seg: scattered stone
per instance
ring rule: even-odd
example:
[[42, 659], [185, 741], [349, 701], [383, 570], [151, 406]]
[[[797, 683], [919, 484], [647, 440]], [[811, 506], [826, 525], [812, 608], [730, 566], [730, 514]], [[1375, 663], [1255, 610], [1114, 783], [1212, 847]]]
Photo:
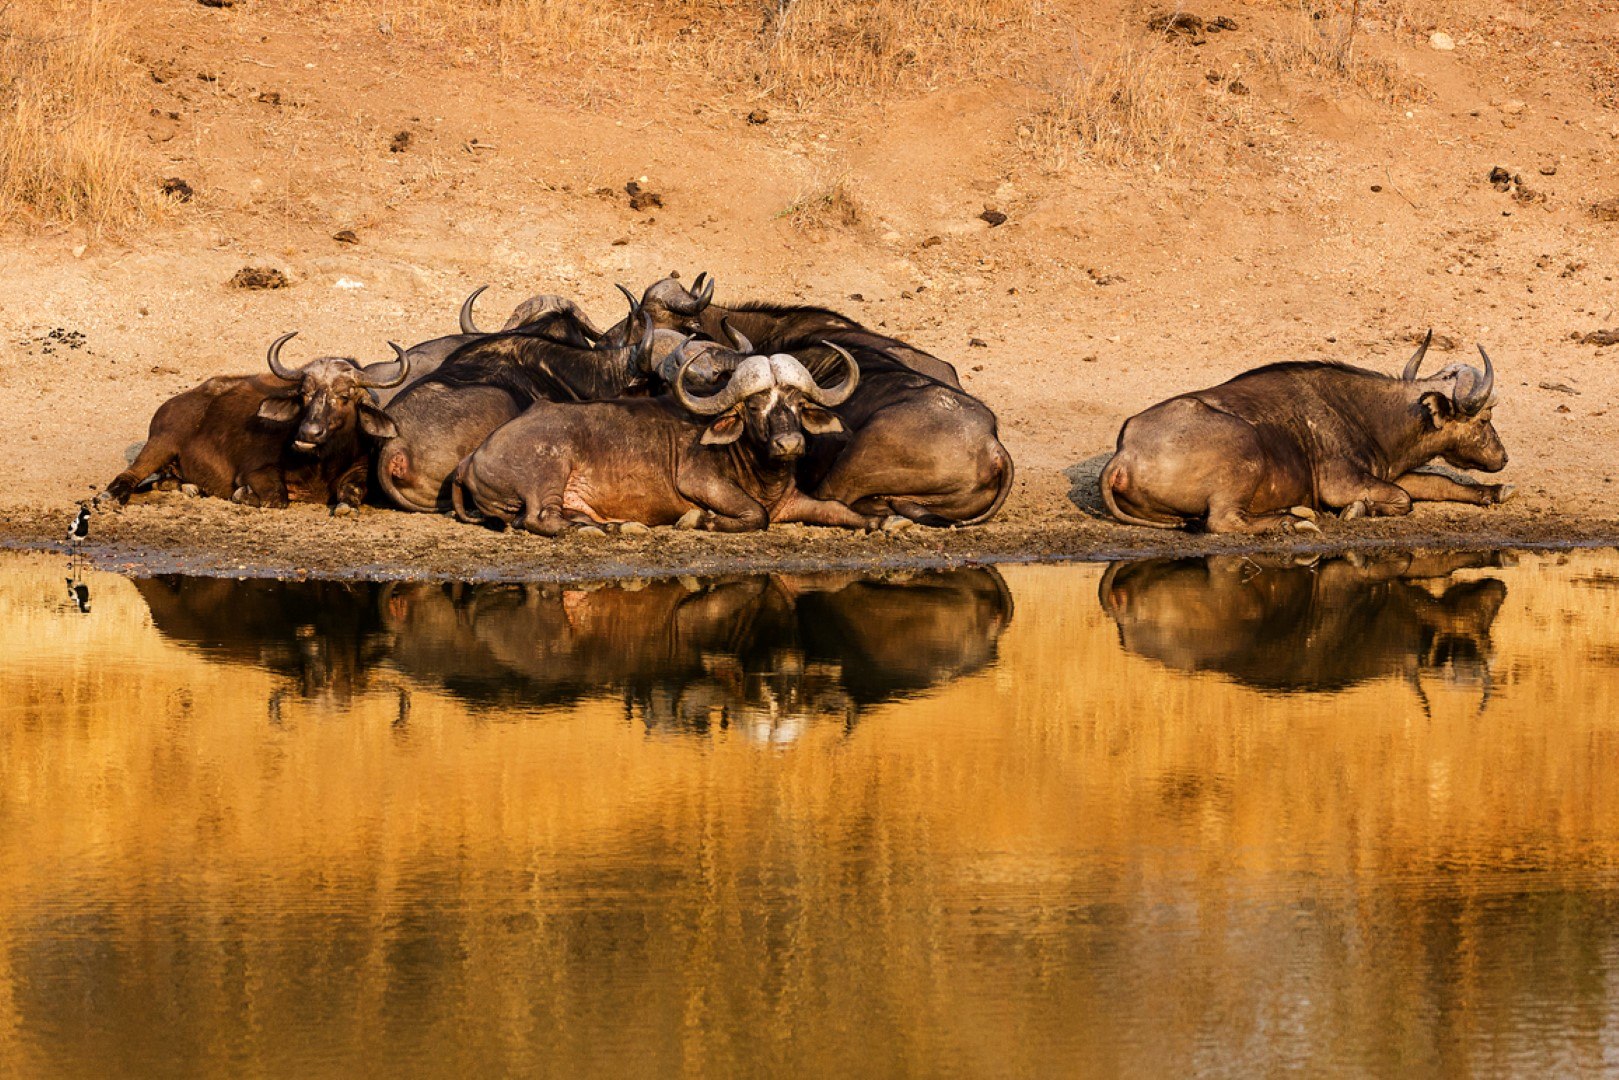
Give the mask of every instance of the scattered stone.
[[852, 293], [848, 294], [848, 300], [859, 302], [864, 302], [865, 299], [862, 293]]
[[612, 240], [610, 246], [627, 246], [630, 240], [626, 237], [619, 237]]
[[360, 241], [356, 232], [351, 229], [343, 229], [333, 234], [333, 240], [340, 243], [347, 244], [358, 244]]
[[1121, 283], [1125, 280], [1122, 276], [1103, 272], [1091, 267], [1086, 267], [1086, 274], [1096, 286], [1107, 286], [1117, 283]]
[[1553, 411], [1562, 414], [1569, 414], [1572, 410], [1565, 404], [1559, 404]]
[[992, 228], [997, 227], [1003, 224], [1008, 220], [1007, 215], [994, 209], [986, 208], [979, 216], [980, 219], [988, 223]]
[[1383, 190], [1382, 185], [1374, 184], [1370, 186], [1370, 190], [1375, 193], [1379, 193]]
[[1526, 104], [1524, 101], [1517, 99], [1508, 99], [1502, 103], [1500, 107], [1503, 113], [1510, 115], [1516, 115], [1524, 111]]
[[282, 97], [280, 91], [262, 91], [255, 96], [258, 102], [274, 106], [280, 106], [282, 103]]
[[1088, 363], [1094, 363], [1098, 361], [1098, 356], [1094, 354], [1092, 354], [1081, 357], [1081, 362]]
[[[1430, 346], [1447, 352], [1456, 350], [1458, 344], [1457, 340], [1449, 335], [1435, 332]], [[1405, 340], [1415, 344], [1421, 344], [1426, 336], [1426, 331], [1420, 330], [1408, 334]]]
[[1566, 264], [1559, 276], [1562, 278], [1573, 278], [1582, 270], [1586, 267], [1585, 261], [1573, 261]]
[[1579, 343], [1603, 347], [1619, 345], [1619, 328], [1589, 332], [1582, 335], [1576, 334], [1575, 336]]
[[1454, 39], [1448, 34], [1441, 31], [1436, 31], [1430, 35], [1429, 44], [1432, 49], [1444, 52], [1453, 51], [1456, 47]]
[[1238, 79], [1232, 79], [1226, 86], [1226, 91], [1231, 94], [1239, 96], [1249, 95], [1250, 91], [1248, 87]]
[[1594, 203], [1590, 206], [1589, 212], [1596, 220], [1606, 222], [1619, 222], [1619, 196]]
[[279, 269], [269, 268], [243, 267], [228, 282], [229, 287], [254, 290], [286, 288], [290, 282]]
[[1501, 166], [1494, 166], [1488, 176], [1489, 183], [1498, 191], [1508, 193], [1519, 202], [1545, 202], [1545, 195], [1526, 184], [1521, 175]]
[[414, 136], [410, 130], [401, 130], [392, 136], [389, 145], [390, 153], [401, 153], [405, 151], [411, 146]]
[[212, 83], [218, 81], [218, 75], [213, 73], [203, 72], [198, 72], [196, 78], [200, 81]]
[[746, 119], [748, 124], [753, 125], [763, 125], [769, 122], [769, 115], [767, 111], [763, 109], [754, 109], [748, 113]]
[[197, 0], [201, 6], [218, 9], [230, 8], [234, 6], [236, 0]]
[[194, 190], [187, 181], [179, 177], [169, 177], [161, 182], [160, 189], [163, 194], [171, 197], [181, 202], [190, 202], [195, 194]]
[[968, 347], [984, 348], [988, 348], [988, 343], [981, 338], [971, 337], [968, 343]]
[[1548, 163], [1540, 166], [1537, 171], [1544, 176], [1555, 176], [1558, 170], [1556, 164], [1552, 163]]
[[1177, 10], [1172, 12], [1160, 12], [1150, 17], [1147, 22], [1148, 30], [1174, 38], [1183, 38], [1194, 44], [1203, 44], [1206, 40], [1205, 35], [1238, 29], [1238, 23], [1226, 16], [1217, 16], [1206, 19], [1196, 14]]
[[631, 209], [639, 212], [652, 208], [661, 208], [665, 205], [660, 194], [644, 189], [638, 181], [632, 180], [625, 184], [624, 191], [628, 195]]
[[1542, 381], [1538, 383], [1539, 388], [1544, 390], [1578, 396], [1581, 392], [1568, 384], [1557, 382]]
[[937, 235], [932, 235], [923, 240], [920, 245], [923, 249], [934, 247], [942, 244], [942, 238]]

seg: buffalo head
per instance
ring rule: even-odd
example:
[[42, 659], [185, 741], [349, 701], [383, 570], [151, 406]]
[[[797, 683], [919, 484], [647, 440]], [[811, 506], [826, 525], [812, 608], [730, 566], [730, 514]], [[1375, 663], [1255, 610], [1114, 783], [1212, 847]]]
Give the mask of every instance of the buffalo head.
[[828, 410], [846, 401], [859, 382], [859, 369], [854, 357], [837, 345], [825, 342], [842, 357], [848, 369], [844, 380], [832, 388], [821, 388], [801, 362], [791, 355], [747, 356], [737, 364], [729, 382], [717, 393], [704, 398], [692, 395], [686, 385], [687, 374], [703, 352], [685, 358], [672, 384], [674, 394], [686, 409], [699, 416], [717, 417], [704, 434], [703, 443], [714, 445], [732, 444], [745, 434], [772, 459], [789, 462], [803, 455], [807, 434], [831, 434], [844, 430], [839, 418]]
[[297, 369], [283, 364], [279, 356], [285, 343], [297, 334], [293, 332], [279, 337], [268, 349], [268, 368], [284, 385], [266, 398], [257, 411], [259, 419], [279, 424], [298, 424], [291, 444], [296, 451], [318, 455], [325, 446], [357, 428], [374, 439], [391, 438], [399, 434], [392, 420], [377, 406], [371, 390], [398, 387], [408, 376], [409, 363], [404, 348], [390, 342], [398, 359], [363, 367], [350, 358], [320, 357]]
[[[1494, 373], [1490, 357], [1480, 344], [1479, 350], [1485, 366], [1482, 372], [1470, 365], [1457, 363], [1448, 366], [1427, 381], [1449, 383], [1449, 391], [1431, 390], [1423, 392], [1418, 400], [1425, 426], [1433, 439], [1433, 452], [1455, 468], [1497, 472], [1506, 467], [1508, 455], [1493, 425]], [[1431, 331], [1407, 364], [1402, 376], [1405, 381], [1415, 381], [1420, 364], [1432, 337]]]

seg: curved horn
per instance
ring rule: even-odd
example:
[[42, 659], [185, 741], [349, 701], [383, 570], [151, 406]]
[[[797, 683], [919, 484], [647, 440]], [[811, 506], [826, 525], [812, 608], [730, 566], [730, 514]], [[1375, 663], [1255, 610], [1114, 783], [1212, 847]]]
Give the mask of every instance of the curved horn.
[[1425, 337], [1405, 367], [1401, 377], [1405, 381], [1411, 381], [1415, 379], [1426, 352], [1431, 344], [1433, 337], [1433, 331], [1430, 327]]
[[1494, 374], [1493, 363], [1481, 344], [1478, 349], [1484, 362], [1483, 382], [1469, 391], [1465, 398], [1456, 398], [1453, 394], [1453, 400], [1457, 407], [1470, 414], [1476, 413], [1489, 402], [1493, 393]]
[[706, 271], [702, 271], [694, 281], [693, 294], [698, 301], [698, 312], [711, 303], [715, 288], [714, 279], [709, 276]]
[[391, 340], [388, 344], [396, 353], [397, 376], [388, 381], [373, 381], [371, 370], [384, 365], [374, 365], [363, 370], [358, 380], [361, 386], [374, 389], [389, 389], [401, 385], [409, 375], [410, 360], [406, 349]]
[[484, 333], [476, 327], [472, 317], [472, 311], [475, 300], [487, 289], [488, 285], [483, 285], [474, 290], [465, 300], [460, 308], [459, 319], [460, 329], [463, 334], [479, 334]]
[[280, 362], [280, 352], [285, 343], [298, 334], [297, 330], [285, 334], [275, 340], [269, 347], [267, 356], [269, 368], [277, 377], [290, 382], [300, 382], [303, 375], [297, 370], [286, 366]]
[[859, 382], [860, 374], [857, 361], [848, 351], [836, 344], [823, 340], [822, 344], [832, 349], [842, 357], [848, 367], [848, 374], [844, 381], [831, 388], [823, 388], [817, 384], [814, 391], [808, 394], [816, 403], [825, 407], [833, 407], [843, 404], [852, 394]]
[[698, 273], [694, 279], [689, 291], [694, 295], [699, 295], [704, 287], [704, 284], [708, 277], [706, 270]]
[[721, 326], [735, 351], [745, 354], [752, 354], [754, 350], [753, 346], [747, 337], [733, 327], [728, 317], [721, 320]]
[[650, 371], [655, 331], [654, 323], [650, 313], [642, 311], [643, 331], [639, 340], [629, 347], [629, 358], [632, 369], [639, 372]]
[[718, 415], [736, 405], [743, 395], [744, 388], [735, 376], [727, 385], [715, 394], [705, 398], [692, 396], [685, 386], [685, 379], [689, 368], [702, 353], [684, 359], [671, 386], [674, 395], [683, 407], [695, 415], [704, 416]]

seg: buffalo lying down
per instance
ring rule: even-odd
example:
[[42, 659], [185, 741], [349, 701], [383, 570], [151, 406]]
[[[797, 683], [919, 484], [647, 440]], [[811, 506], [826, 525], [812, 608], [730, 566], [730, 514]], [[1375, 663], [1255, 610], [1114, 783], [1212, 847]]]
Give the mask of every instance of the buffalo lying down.
[[372, 390], [398, 386], [409, 375], [405, 351], [396, 344], [397, 361], [363, 367], [348, 358], [321, 357], [296, 370], [280, 362], [281, 349], [294, 333], [278, 338], [268, 349], [269, 375], [216, 377], [163, 403], [152, 418], [147, 442], [129, 468], [115, 477], [98, 499], [125, 503], [137, 485], [153, 475], [196, 487], [201, 494], [230, 498], [248, 505], [282, 507], [293, 501], [357, 507], [366, 495], [369, 454], [366, 440], [396, 435], [392, 421], [377, 407]]
[[1414, 500], [1496, 504], [1510, 496], [1510, 486], [1465, 484], [1415, 469], [1439, 457], [1454, 467], [1496, 473], [1507, 464], [1507, 454], [1492, 423], [1494, 368], [1481, 346], [1485, 370], [1454, 363], [1430, 378], [1416, 378], [1431, 337], [1431, 332], [1398, 378], [1357, 368], [1321, 362], [1282, 363], [1256, 369], [1219, 386], [1175, 397], [1125, 421], [1114, 455], [1101, 474], [1101, 496], [1110, 513], [1124, 523], [1169, 529], [1201, 521], [1209, 532], [1256, 532], [1275, 528], [1312, 530], [1316, 510], [1337, 510], [1343, 518], [1408, 514]]
[[873, 528], [879, 520], [858, 514], [843, 504], [812, 499], [797, 489], [794, 466], [806, 447], [806, 435], [841, 431], [841, 423], [828, 409], [845, 401], [860, 380], [854, 358], [845, 356], [847, 374], [841, 384], [824, 390], [791, 355], [751, 356], [742, 361], [723, 390], [705, 399], [690, 394], [685, 379], [699, 357], [696, 352], [684, 359], [673, 385], [674, 397], [538, 405], [496, 431], [457, 468], [451, 494], [458, 518], [475, 521], [490, 516], [548, 537], [595, 523], [636, 522], [648, 525], [691, 524], [720, 532], [761, 530], [772, 522], [804, 522], [858, 528]]

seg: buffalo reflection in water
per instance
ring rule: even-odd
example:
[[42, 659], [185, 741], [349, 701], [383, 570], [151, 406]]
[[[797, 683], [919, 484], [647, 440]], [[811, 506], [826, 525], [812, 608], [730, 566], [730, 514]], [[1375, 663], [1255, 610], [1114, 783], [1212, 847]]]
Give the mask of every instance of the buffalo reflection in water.
[[436, 686], [481, 708], [560, 706], [604, 693], [622, 698], [628, 714], [653, 730], [703, 732], [731, 727], [767, 741], [791, 740], [810, 720], [832, 718], [851, 725], [862, 708], [981, 670], [994, 663], [999, 638], [1013, 615], [1010, 593], [995, 569], [970, 569], [876, 577], [821, 574], [666, 580], [580, 587], [543, 584], [327, 583], [170, 578], [137, 581], [161, 634], [214, 658], [262, 666], [293, 678], [301, 694], [347, 700], [367, 687], [372, 671], [384, 662], [417, 684]]
[[1481, 687], [1485, 704], [1490, 692], [1490, 629], [1505, 598], [1507, 585], [1494, 577], [1446, 582], [1458, 570], [1506, 565], [1500, 553], [1346, 556], [1300, 564], [1284, 558], [1237, 555], [1110, 564], [1099, 588], [1100, 603], [1119, 628], [1121, 644], [1128, 651], [1180, 670], [1220, 672], [1244, 684], [1271, 691], [1338, 691], [1376, 678], [1408, 679], [1426, 711], [1428, 704], [1419, 677], [1435, 673], [1454, 683]]

